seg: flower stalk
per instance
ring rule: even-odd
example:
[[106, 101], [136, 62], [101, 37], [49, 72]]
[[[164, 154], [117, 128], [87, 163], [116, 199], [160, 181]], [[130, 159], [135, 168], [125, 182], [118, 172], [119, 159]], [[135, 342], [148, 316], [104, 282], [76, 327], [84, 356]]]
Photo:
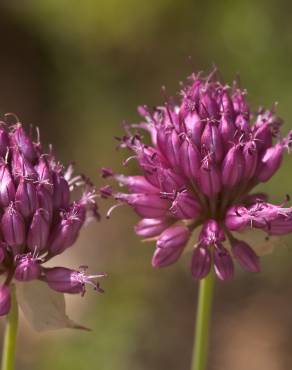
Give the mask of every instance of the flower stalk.
[[199, 294], [197, 308], [197, 312], [195, 334], [194, 342], [192, 363], [191, 370], [206, 370], [208, 355], [209, 330], [211, 318], [212, 302], [214, 286], [214, 274], [212, 270], [204, 279], [200, 280], [199, 287]]
[[15, 287], [13, 284], [11, 287], [11, 307], [7, 317], [5, 332], [3, 348], [2, 355], [2, 363], [1, 370], [14, 370], [15, 356], [16, 343], [18, 324], [18, 305], [16, 297]]

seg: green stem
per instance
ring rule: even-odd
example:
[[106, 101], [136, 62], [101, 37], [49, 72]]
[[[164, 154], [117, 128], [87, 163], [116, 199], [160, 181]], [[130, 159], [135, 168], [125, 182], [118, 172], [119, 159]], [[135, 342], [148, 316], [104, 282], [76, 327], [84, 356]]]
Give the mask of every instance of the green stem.
[[11, 287], [11, 308], [9, 313], [7, 316], [7, 320], [6, 324], [4, 342], [3, 346], [2, 359], [2, 365], [1, 370], [14, 370], [15, 354], [16, 342], [18, 323], [18, 306], [16, 298], [15, 287], [13, 284]]
[[193, 354], [192, 365], [191, 370], [206, 370], [206, 367], [208, 355], [208, 348], [209, 328], [210, 322], [212, 301], [214, 282], [214, 273], [215, 272], [211, 271], [208, 276], [200, 281], [198, 302], [196, 324], [195, 336], [195, 340], [193, 350]]

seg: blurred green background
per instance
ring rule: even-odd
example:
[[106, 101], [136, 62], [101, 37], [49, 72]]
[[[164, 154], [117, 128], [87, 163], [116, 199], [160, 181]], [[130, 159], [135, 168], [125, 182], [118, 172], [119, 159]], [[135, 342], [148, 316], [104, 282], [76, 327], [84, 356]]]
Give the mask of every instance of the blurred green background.
[[[162, 103], [161, 85], [166, 85], [169, 94], [175, 94], [179, 87], [178, 83], [193, 71], [210, 70], [214, 62], [228, 82], [239, 72], [254, 108], [261, 104], [270, 107], [275, 100], [279, 102], [278, 112], [286, 121], [285, 131], [292, 128], [292, 3], [288, 1], [200, 1], [151, 0], [145, 1], [123, 0], [24, 0], [2, 0], [0, 4], [0, 113], [15, 112], [24, 123], [39, 125], [43, 140], [54, 145], [59, 156], [65, 163], [73, 160], [100, 186], [99, 168], [106, 165], [119, 170], [123, 154], [115, 152], [113, 135], [122, 135], [122, 120], [137, 121], [136, 106], [145, 103], [152, 105]], [[23, 370], [76, 370], [82, 369], [117, 370], [168, 370], [189, 369], [196, 304], [197, 284], [192, 280], [188, 268], [189, 254], [168, 270], [154, 271], [149, 264], [154, 246], [142, 243], [131, 230], [136, 218], [127, 208], [114, 212], [111, 220], [89, 225], [83, 232], [77, 246], [61, 257], [66, 266], [90, 265], [90, 271], [107, 271], [110, 277], [103, 281], [105, 295], [97, 295], [89, 289], [85, 298], [68, 297], [68, 310], [74, 319], [94, 329], [90, 333], [67, 330], [42, 334], [36, 333], [22, 320], [18, 345], [17, 368]], [[239, 271], [231, 283], [217, 284], [211, 337], [210, 370], [286, 370], [291, 368], [292, 318], [292, 246], [288, 239], [283, 243], [277, 243], [274, 252], [263, 258], [263, 274], [251, 276]], [[287, 158], [280, 172], [264, 189], [269, 191], [273, 200], [281, 202], [292, 187], [291, 158]], [[108, 204], [100, 206], [105, 212]]]

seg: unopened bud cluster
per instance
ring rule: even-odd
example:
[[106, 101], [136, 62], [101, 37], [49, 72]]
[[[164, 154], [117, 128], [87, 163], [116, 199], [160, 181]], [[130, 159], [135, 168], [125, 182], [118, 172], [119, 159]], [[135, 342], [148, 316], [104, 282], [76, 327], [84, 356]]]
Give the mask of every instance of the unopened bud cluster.
[[[91, 281], [92, 276], [86, 276], [84, 271], [69, 270], [63, 267], [47, 268], [42, 265], [55, 256], [60, 254], [73, 245], [78, 237], [81, 228], [89, 213], [97, 215], [94, 190], [86, 178], [79, 176], [72, 178], [72, 165], [65, 172], [63, 166], [56, 160], [51, 147], [49, 153], [44, 153], [38, 136], [35, 143], [19, 121], [14, 125], [9, 125], [0, 121], [0, 270], [3, 280], [3, 284], [0, 288], [0, 315], [8, 314], [10, 307], [10, 295], [9, 284], [14, 280], [24, 282], [39, 279], [45, 282], [56, 291], [72, 293], [84, 293], [85, 283]], [[70, 193], [76, 186], [83, 186], [84, 192], [79, 199], [72, 201]]]
[[[187, 244], [194, 229], [202, 225], [197, 243], [193, 247], [191, 266], [192, 275], [199, 279], [205, 277], [213, 266], [218, 279], [225, 280], [232, 278], [234, 271], [234, 258], [245, 269], [251, 272], [260, 272], [259, 257], [247, 243], [234, 237], [231, 231], [242, 231], [252, 227], [259, 228], [271, 235], [280, 235], [292, 231], [292, 209], [269, 204], [265, 194], [250, 194], [253, 188], [260, 183], [268, 181], [280, 167], [285, 149], [289, 149], [291, 141], [291, 132], [286, 138], [280, 135], [281, 119], [275, 115], [275, 109], [267, 110], [260, 108], [256, 114], [252, 114], [246, 100], [246, 91], [239, 88], [235, 81], [232, 87], [215, 80], [213, 73], [205, 79], [198, 75], [192, 75], [188, 84], [181, 90], [181, 99], [177, 104], [172, 98], [162, 106], [158, 106], [152, 110], [145, 106], [138, 109], [143, 119], [139, 124], [126, 125], [126, 135], [120, 139], [120, 146], [128, 149], [134, 153], [129, 159], [136, 159], [142, 173], [136, 176], [126, 176], [118, 174], [107, 168], [103, 168], [103, 178], [113, 177], [121, 184], [128, 188], [128, 193], [114, 192], [109, 185], [101, 189], [102, 196], [106, 198], [113, 195], [118, 202], [130, 205], [142, 219], [135, 227], [136, 233], [142, 237], [156, 240], [156, 247], [152, 261], [153, 267], [165, 267], [177, 261]], [[137, 128], [150, 132], [151, 145], [146, 144]]]

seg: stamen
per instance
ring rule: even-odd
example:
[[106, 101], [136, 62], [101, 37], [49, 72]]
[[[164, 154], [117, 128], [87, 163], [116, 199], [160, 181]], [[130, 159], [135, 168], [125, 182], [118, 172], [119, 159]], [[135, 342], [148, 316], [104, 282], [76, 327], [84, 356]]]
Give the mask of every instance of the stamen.
[[120, 203], [116, 204], [111, 207], [110, 208], [107, 212], [106, 217], [108, 219], [109, 219], [114, 209], [115, 210], [117, 208], [122, 206], [126, 204], [123, 203]]

